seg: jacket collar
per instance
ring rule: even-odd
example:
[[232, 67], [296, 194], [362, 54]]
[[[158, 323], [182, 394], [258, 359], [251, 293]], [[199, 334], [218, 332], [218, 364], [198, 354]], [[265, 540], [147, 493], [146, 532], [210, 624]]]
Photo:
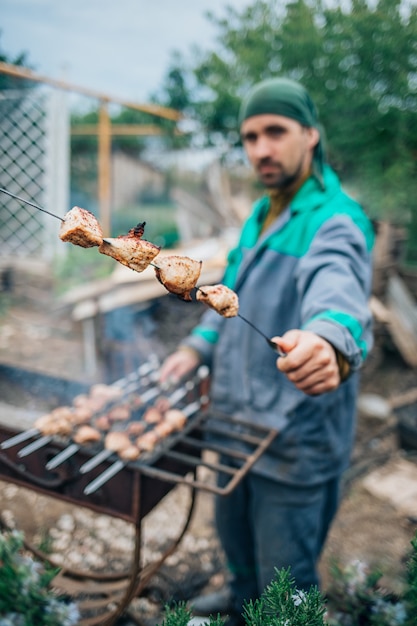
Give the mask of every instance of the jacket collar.
[[331, 198], [340, 191], [340, 182], [338, 177], [334, 171], [326, 164], [323, 170], [323, 176], [324, 188], [318, 179], [313, 175], [306, 181], [293, 198], [290, 204], [291, 213], [310, 212], [322, 204], [324, 200]]

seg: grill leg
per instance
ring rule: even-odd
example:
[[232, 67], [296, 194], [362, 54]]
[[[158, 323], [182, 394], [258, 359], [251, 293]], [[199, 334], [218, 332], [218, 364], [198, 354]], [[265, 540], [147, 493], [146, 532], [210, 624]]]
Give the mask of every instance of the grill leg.
[[[117, 608], [105, 622], [102, 622], [102, 626], [113, 626], [118, 618], [123, 615], [133, 598], [140, 595], [150, 580], [159, 569], [167, 558], [175, 551], [189, 527], [195, 507], [196, 495], [196, 490], [191, 487], [191, 499], [187, 517], [181, 530], [178, 536], [160, 558], [141, 569], [140, 564], [141, 538], [140, 524], [136, 526], [137, 530], [135, 550], [135, 554], [131, 578], [124, 597], [119, 603]], [[81, 622], [81, 626], [90, 626], [85, 625]]]

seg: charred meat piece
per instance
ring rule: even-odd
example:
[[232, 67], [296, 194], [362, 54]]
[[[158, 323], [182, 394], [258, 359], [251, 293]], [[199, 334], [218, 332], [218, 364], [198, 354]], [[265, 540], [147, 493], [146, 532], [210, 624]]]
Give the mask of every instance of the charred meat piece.
[[129, 406], [125, 404], [121, 404], [112, 408], [107, 414], [107, 415], [111, 422], [120, 421], [124, 421], [129, 419], [131, 412]]
[[225, 317], [233, 317], [238, 315], [239, 307], [239, 303], [237, 294], [234, 291], [222, 284], [218, 284], [216, 285], [199, 287], [196, 296], [198, 300], [203, 302], [215, 310], [221, 315]]
[[161, 257], [157, 262], [157, 267], [155, 269], [156, 276], [159, 281], [168, 291], [177, 295], [187, 301], [191, 301], [191, 290], [195, 287], [201, 272], [202, 262], [194, 260], [188, 257], [171, 255], [172, 256]]
[[86, 248], [88, 248], [101, 245], [103, 240], [103, 233], [101, 227], [93, 213], [85, 209], [76, 206], [69, 210], [65, 215], [59, 231], [59, 236], [62, 241], [67, 242]]
[[126, 432], [112, 431], [106, 435], [104, 444], [106, 449], [116, 452], [120, 452], [120, 451], [129, 447], [132, 445], [128, 435]]
[[65, 413], [61, 410], [68, 407], [62, 407], [51, 412], [40, 417], [34, 422], [34, 427], [38, 429], [44, 436], [63, 435], [68, 435], [72, 430], [72, 424], [70, 418], [70, 413]]
[[73, 402], [72, 402], [74, 407], [80, 407], [84, 408], [88, 403], [88, 395], [86, 394], [79, 394], [73, 398]]
[[89, 396], [93, 398], [103, 398], [107, 401], [117, 399], [123, 395], [123, 391], [120, 387], [107, 385], [102, 383], [97, 383], [91, 387], [89, 392]]
[[136, 436], [137, 436], [141, 435], [144, 431], [146, 427], [146, 424], [142, 421], [133, 421], [128, 424], [126, 431], [129, 435]]
[[85, 406], [85, 407], [80, 406], [74, 408], [72, 415], [71, 420], [73, 424], [82, 424], [90, 421], [93, 415], [93, 411], [89, 407]]
[[127, 461], [131, 461], [136, 459], [140, 456], [141, 452], [138, 447], [132, 444], [131, 445], [125, 448], [121, 449], [118, 453], [119, 456], [122, 460]]
[[136, 444], [140, 451], [152, 451], [159, 440], [159, 436], [155, 429], [150, 430], [141, 435], [136, 439]]
[[113, 238], [107, 238], [103, 240], [99, 248], [101, 253], [112, 257], [117, 261], [135, 271], [140, 272], [144, 271], [155, 257], [160, 252], [160, 248], [152, 243], [142, 239], [144, 232], [145, 222], [144, 222], [129, 230], [128, 234]]
[[169, 398], [165, 396], [159, 396], [156, 400], [154, 406], [159, 412], [163, 414], [171, 407], [171, 403]]
[[101, 438], [100, 432], [96, 429], [88, 425], [81, 425], [73, 436], [73, 440], [77, 443], [82, 445], [84, 444], [96, 442], [100, 440]]
[[106, 415], [102, 415], [97, 417], [94, 421], [95, 426], [100, 430], [103, 431], [107, 431], [109, 430], [111, 426], [111, 422], [108, 416]]
[[172, 426], [174, 430], [181, 430], [184, 426], [187, 420], [186, 416], [184, 414], [181, 410], [177, 409], [169, 409], [164, 416], [164, 421]]
[[158, 423], [163, 420], [163, 415], [159, 409], [155, 407], [152, 406], [147, 408], [143, 416], [143, 420], [147, 423], [150, 424], [154, 424]]
[[155, 429], [155, 431], [158, 436], [158, 438], [162, 438], [166, 437], [172, 433], [173, 433], [175, 429], [173, 424], [165, 420], [164, 420], [158, 424], [156, 424]]

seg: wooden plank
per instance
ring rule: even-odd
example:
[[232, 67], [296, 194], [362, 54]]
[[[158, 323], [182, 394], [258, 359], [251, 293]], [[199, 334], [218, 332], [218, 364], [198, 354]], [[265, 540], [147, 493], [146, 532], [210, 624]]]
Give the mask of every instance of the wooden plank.
[[387, 289], [387, 307], [390, 319], [389, 324], [389, 330], [393, 340], [407, 364], [414, 368], [417, 367], [417, 307], [411, 294], [404, 283], [399, 276], [395, 275], [389, 277]]
[[407, 391], [400, 394], [394, 396], [389, 399], [390, 406], [394, 409], [409, 405], [410, 404], [417, 403], [417, 387], [412, 388]]
[[373, 495], [383, 500], [387, 501], [401, 514], [408, 516], [417, 517], [417, 466], [413, 463], [404, 459], [395, 459], [394, 461], [371, 473], [363, 480], [364, 487]]
[[388, 323], [391, 321], [391, 317], [389, 309], [375, 296], [371, 296], [369, 303], [370, 308], [373, 315], [376, 320], [383, 323]]

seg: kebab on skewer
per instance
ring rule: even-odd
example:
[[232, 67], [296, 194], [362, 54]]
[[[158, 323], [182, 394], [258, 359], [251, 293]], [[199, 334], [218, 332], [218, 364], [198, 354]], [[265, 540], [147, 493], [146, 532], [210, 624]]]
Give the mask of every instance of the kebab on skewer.
[[86, 424], [80, 426], [72, 437], [73, 441], [78, 444], [84, 445], [97, 442], [101, 440], [101, 433], [98, 429]]
[[132, 442], [130, 439], [128, 431], [122, 433], [118, 432], [109, 433], [105, 440], [105, 447], [117, 453], [121, 459], [127, 461], [137, 459], [143, 452], [152, 452], [160, 441], [175, 432], [180, 430], [184, 427], [187, 418], [181, 410], [177, 409], [168, 409], [159, 422], [154, 425], [151, 429], [146, 431], [141, 434]]
[[59, 407], [39, 417], [34, 423], [34, 428], [38, 430], [43, 436], [50, 436], [59, 435], [64, 436], [68, 435], [73, 431], [74, 427], [90, 422], [94, 415], [105, 407], [108, 403], [116, 400], [123, 394], [123, 390], [119, 387], [112, 385], [97, 384], [92, 386], [88, 394], [80, 394], [74, 398], [72, 406], [65, 406]]
[[[123, 455], [126, 458], [119, 458], [103, 472], [84, 488], [84, 494], [89, 495], [95, 492], [120, 471], [122, 470], [129, 461], [137, 458], [137, 453], [135, 450], [136, 446], [133, 444], [119, 453], [119, 457]], [[199, 400], [188, 405], [181, 410], [182, 416], [181, 421], [185, 421], [202, 406], [202, 398]]]
[[72, 415], [72, 411], [71, 407], [58, 407], [50, 412], [41, 416], [35, 420], [34, 427], [41, 432], [43, 436], [68, 435], [72, 431], [73, 425], [71, 419]]
[[215, 310], [221, 315], [225, 317], [233, 317], [238, 315], [239, 309], [239, 304], [238, 295], [233, 290], [222, 284], [218, 284], [214, 285], [198, 287], [196, 295], [197, 300], [203, 302]]
[[99, 252], [106, 255], [110, 256], [120, 263], [135, 271], [140, 272], [144, 271], [155, 257], [160, 253], [160, 247], [146, 240], [142, 239], [146, 222], [143, 222], [128, 231], [127, 235], [123, 235], [113, 238], [104, 238], [99, 248]]
[[100, 225], [93, 213], [85, 209], [76, 206], [69, 210], [65, 215], [60, 227], [59, 236], [62, 241], [67, 242], [86, 248], [101, 246], [103, 239], [103, 233]]
[[186, 256], [181, 256], [172, 255], [168, 256], [157, 258], [155, 270], [156, 277], [161, 284], [170, 292], [177, 295], [184, 300], [191, 301], [191, 292], [195, 287], [201, 273], [202, 261], [197, 261]]

